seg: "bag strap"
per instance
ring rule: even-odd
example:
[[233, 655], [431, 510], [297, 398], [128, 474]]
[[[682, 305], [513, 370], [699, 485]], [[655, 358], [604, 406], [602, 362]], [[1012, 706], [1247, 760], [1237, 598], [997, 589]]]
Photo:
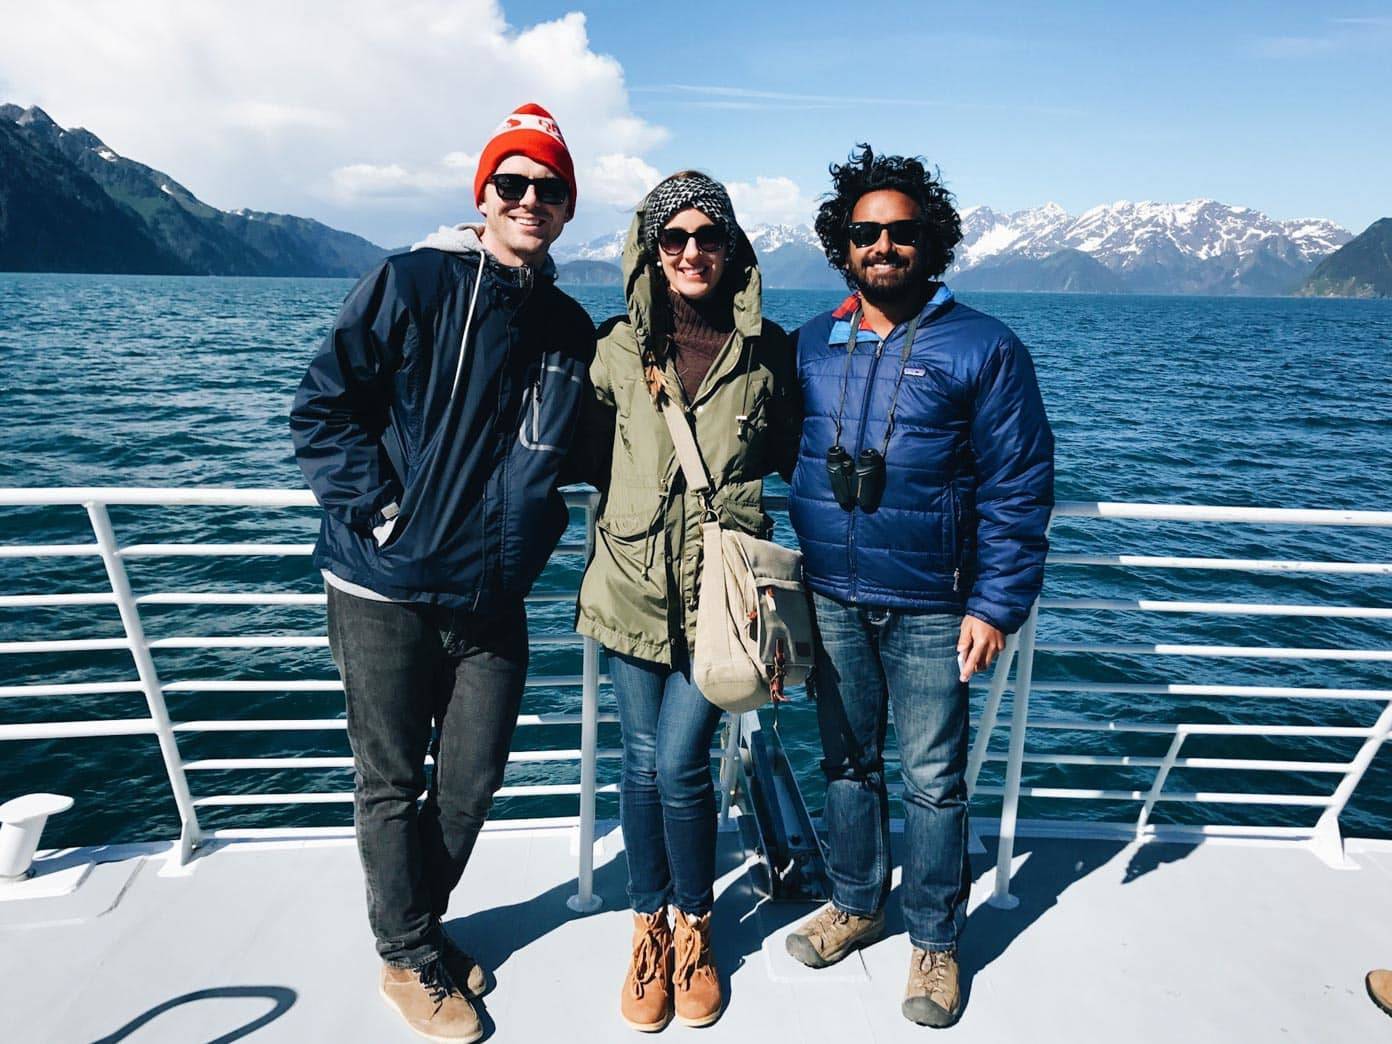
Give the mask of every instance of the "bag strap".
[[669, 396], [665, 396], [658, 407], [667, 424], [676, 452], [679, 463], [690, 489], [700, 494], [709, 515], [714, 516], [711, 500], [711, 482], [685, 411], [674, 404]]

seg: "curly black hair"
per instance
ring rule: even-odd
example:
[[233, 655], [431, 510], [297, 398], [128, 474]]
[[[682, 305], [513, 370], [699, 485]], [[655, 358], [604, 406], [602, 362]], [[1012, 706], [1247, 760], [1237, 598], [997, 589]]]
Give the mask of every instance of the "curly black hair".
[[954, 248], [962, 239], [960, 220], [952, 196], [943, 183], [940, 170], [929, 171], [921, 157], [877, 156], [868, 144], [859, 143], [845, 164], [829, 165], [834, 190], [823, 198], [814, 224], [830, 265], [844, 275], [848, 264], [848, 225], [856, 203], [868, 192], [889, 189], [904, 193], [918, 204], [925, 229], [920, 249], [923, 253], [924, 272], [927, 277], [937, 277], [950, 266], [954, 258]]

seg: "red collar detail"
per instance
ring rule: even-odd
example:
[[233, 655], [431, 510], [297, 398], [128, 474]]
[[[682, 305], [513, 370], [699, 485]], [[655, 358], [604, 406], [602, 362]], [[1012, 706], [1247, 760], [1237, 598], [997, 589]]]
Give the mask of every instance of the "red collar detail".
[[858, 293], [851, 293], [832, 313], [833, 318], [838, 320], [847, 318], [853, 314], [858, 307], [860, 302]]

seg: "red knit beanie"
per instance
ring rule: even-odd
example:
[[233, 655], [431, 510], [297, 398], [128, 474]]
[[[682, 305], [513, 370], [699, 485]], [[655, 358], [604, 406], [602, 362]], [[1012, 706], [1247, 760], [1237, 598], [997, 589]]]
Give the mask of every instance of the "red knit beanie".
[[482, 152], [475, 177], [476, 204], [482, 203], [487, 182], [504, 159], [512, 155], [523, 155], [550, 168], [568, 183], [570, 193], [567, 216], [573, 216], [577, 193], [573, 162], [559, 127], [548, 111], [533, 102], [521, 106], [500, 124]]

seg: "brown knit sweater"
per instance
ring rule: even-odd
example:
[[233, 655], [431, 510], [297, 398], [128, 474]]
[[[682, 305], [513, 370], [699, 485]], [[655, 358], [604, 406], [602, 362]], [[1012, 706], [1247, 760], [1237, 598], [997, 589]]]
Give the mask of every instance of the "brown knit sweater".
[[675, 367], [688, 400], [693, 399], [715, 360], [734, 328], [733, 303], [729, 296], [719, 288], [704, 301], [692, 302], [669, 289], [668, 297], [673, 319], [672, 343]]

